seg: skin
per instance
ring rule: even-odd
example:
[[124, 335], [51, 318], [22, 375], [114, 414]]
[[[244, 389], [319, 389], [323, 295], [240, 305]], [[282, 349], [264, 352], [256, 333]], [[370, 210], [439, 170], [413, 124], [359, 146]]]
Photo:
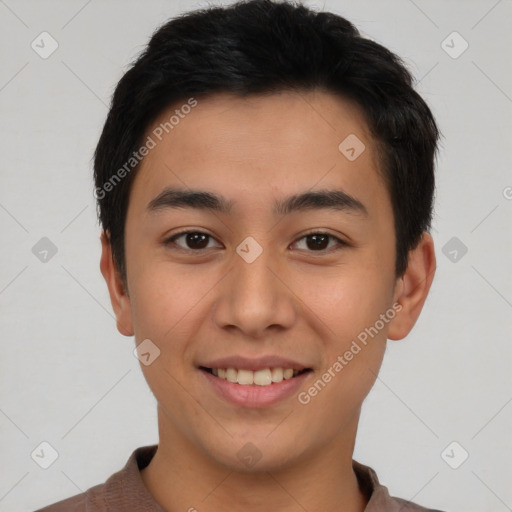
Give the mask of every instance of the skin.
[[[140, 472], [144, 482], [156, 501], [169, 511], [196, 509], [200, 512], [227, 510], [325, 511], [338, 509], [341, 502], [345, 512], [363, 511], [367, 503], [351, 466], [361, 405], [376, 380], [388, 339], [403, 339], [416, 324], [436, 271], [433, 238], [427, 232], [411, 255], [405, 275], [395, 278], [395, 239], [392, 206], [379, 170], [375, 146], [359, 106], [320, 90], [300, 94], [291, 92], [242, 98], [220, 93], [201, 100], [146, 156], [133, 183], [125, 227], [127, 290], [115, 267], [107, 234], [102, 235], [101, 271], [107, 283], [119, 331], [139, 343], [148, 338], [162, 351], [152, 364], [140, 367], [158, 403], [159, 447], [149, 466]], [[267, 408], [235, 407], [214, 392], [197, 367], [200, 362], [233, 355], [247, 356], [276, 355], [297, 360], [312, 368], [299, 391], [307, 390], [350, 346], [359, 333], [374, 325], [380, 316], [399, 302], [401, 310], [306, 406], [298, 402], [296, 394]], [[298, 211], [282, 217], [272, 215], [272, 201], [297, 193], [322, 189], [341, 189], [365, 204], [368, 215], [325, 209]], [[219, 193], [236, 203], [231, 214], [182, 208], [147, 212], [147, 205], [169, 185]], [[206, 249], [199, 250], [182, 238], [166, 245], [165, 240], [185, 227], [211, 235]], [[350, 134], [355, 134], [367, 147], [355, 161], [349, 161], [337, 147]], [[236, 253], [236, 247], [249, 235], [264, 249], [261, 255], [250, 265]], [[262, 458], [249, 469], [238, 459], [237, 453], [248, 441], [257, 447]], [[327, 232], [349, 245], [340, 246], [331, 238], [320, 251], [304, 236], [311, 231]], [[154, 126], [170, 118], [175, 105], [157, 119]]]

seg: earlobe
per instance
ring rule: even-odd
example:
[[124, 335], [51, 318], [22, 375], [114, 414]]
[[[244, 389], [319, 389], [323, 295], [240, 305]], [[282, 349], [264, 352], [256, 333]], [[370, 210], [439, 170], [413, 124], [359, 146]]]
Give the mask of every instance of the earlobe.
[[395, 290], [394, 303], [400, 303], [401, 309], [390, 323], [387, 335], [389, 339], [396, 340], [403, 339], [412, 329], [420, 314], [430, 289], [434, 276], [436, 268], [436, 260], [433, 239], [429, 233], [424, 232], [420, 241], [415, 249], [410, 251], [407, 269], [402, 277], [396, 283]]
[[117, 328], [120, 333], [126, 336], [134, 336], [130, 299], [125, 290], [124, 284], [114, 262], [110, 241], [108, 233], [103, 231], [101, 235], [102, 252], [100, 263], [100, 270], [106, 282], [115, 316], [116, 316]]

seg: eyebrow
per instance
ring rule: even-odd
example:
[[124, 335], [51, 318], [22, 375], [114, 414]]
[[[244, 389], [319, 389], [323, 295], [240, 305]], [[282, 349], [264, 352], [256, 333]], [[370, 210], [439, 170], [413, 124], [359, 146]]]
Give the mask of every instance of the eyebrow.
[[[286, 198], [274, 201], [273, 214], [281, 216], [300, 211], [327, 209], [368, 216], [368, 211], [361, 201], [341, 190], [327, 190], [311, 191], [292, 195]], [[235, 203], [220, 195], [208, 191], [184, 189], [174, 187], [170, 187], [165, 189], [147, 205], [147, 210], [151, 213], [167, 209], [188, 208], [230, 214]]]

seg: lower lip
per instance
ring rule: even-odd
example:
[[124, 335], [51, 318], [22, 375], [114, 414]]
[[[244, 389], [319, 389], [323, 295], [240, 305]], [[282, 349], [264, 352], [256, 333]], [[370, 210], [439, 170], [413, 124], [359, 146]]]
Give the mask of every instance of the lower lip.
[[199, 370], [202, 375], [207, 379], [207, 381], [220, 396], [235, 405], [243, 407], [254, 408], [261, 408], [270, 406], [294, 394], [301, 386], [306, 378], [312, 373], [311, 371], [303, 373], [295, 377], [265, 386], [254, 385], [240, 385], [215, 376], [204, 370]]

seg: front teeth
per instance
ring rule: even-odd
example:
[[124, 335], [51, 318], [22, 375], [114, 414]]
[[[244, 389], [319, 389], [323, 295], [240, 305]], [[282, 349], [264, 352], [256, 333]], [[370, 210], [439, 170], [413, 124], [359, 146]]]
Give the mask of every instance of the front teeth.
[[220, 369], [212, 369], [212, 374], [219, 377], [219, 378], [227, 380], [232, 383], [237, 383], [241, 385], [252, 385], [267, 386], [273, 383], [280, 383], [283, 379], [287, 380], [297, 375], [299, 372], [298, 370], [278, 368], [269, 368], [256, 371], [242, 369], [238, 370], [233, 368]]

